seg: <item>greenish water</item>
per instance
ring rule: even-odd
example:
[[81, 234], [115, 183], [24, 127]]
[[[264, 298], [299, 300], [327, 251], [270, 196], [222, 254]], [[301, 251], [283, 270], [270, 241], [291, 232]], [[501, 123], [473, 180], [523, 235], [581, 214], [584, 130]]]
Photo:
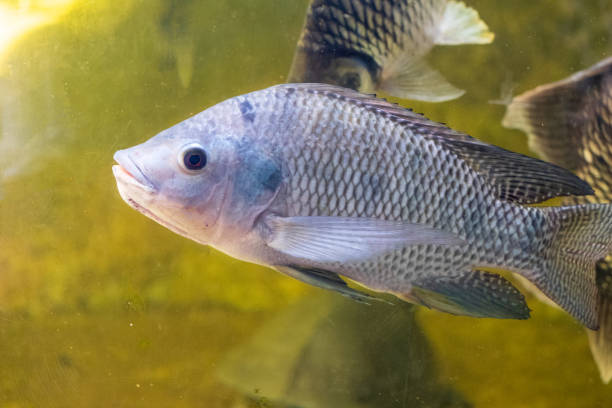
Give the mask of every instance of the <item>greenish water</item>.
[[[16, 37], [0, 29], [0, 178], [0, 407], [164, 406], [185, 407], [277, 407], [279, 400], [308, 407], [449, 407], [612, 407], [612, 385], [603, 386], [592, 360], [584, 330], [567, 315], [529, 298], [533, 319], [523, 322], [459, 318], [418, 308], [367, 309], [309, 287], [266, 269], [245, 264], [183, 239], [130, 209], [118, 196], [110, 168], [114, 151], [137, 143], [223, 99], [285, 81], [306, 10], [307, 0], [147, 0], [62, 2], [29, 2], [33, 12], [48, 16], [47, 22]], [[515, 84], [515, 93], [562, 78], [609, 55], [612, 48], [612, 9], [608, 0], [555, 0], [498, 2], [469, 0], [498, 37], [490, 46], [437, 47], [430, 60], [451, 82], [468, 91], [460, 100], [436, 105], [403, 101], [405, 105], [473, 136], [527, 154], [525, 135], [500, 127], [504, 107], [486, 103], [499, 98], [503, 82]], [[27, 2], [0, 0], [0, 14], [12, 9]], [[382, 359], [371, 349], [394, 358]], [[397, 364], [406, 351], [406, 365]]]

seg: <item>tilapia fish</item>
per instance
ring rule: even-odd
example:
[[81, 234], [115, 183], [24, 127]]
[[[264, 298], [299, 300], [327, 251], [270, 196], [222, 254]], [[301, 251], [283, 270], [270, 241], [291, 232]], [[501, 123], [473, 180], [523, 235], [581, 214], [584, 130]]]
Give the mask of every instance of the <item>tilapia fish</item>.
[[[530, 148], [547, 160], [571, 170], [594, 187], [595, 195], [586, 197], [570, 197], [565, 199], [565, 204], [578, 204], [588, 202], [612, 202], [612, 58], [609, 58], [588, 69], [577, 73], [564, 80], [538, 87], [515, 98], [508, 108], [503, 124], [508, 127], [521, 129], [529, 135]], [[608, 257], [597, 264], [597, 278], [599, 290], [599, 319], [600, 331], [589, 333], [590, 345], [604, 381], [609, 382], [612, 378], [612, 257]]]
[[142, 144], [116, 153], [114, 171], [122, 198], [134, 208], [177, 233], [242, 260], [269, 266], [307, 283], [337, 291], [357, 299], [370, 299], [362, 290], [348, 286], [342, 276], [370, 289], [453, 314], [481, 317], [526, 319], [530, 312], [521, 293], [503, 277], [480, 270], [486, 267], [502, 268], [523, 275], [588, 328], [597, 329], [595, 262], [612, 250], [612, 206], [599, 204], [554, 208], [535, 208], [524, 205], [560, 195], [593, 193], [589, 185], [560, 167], [489, 145], [385, 101], [346, 89], [322, 84], [285, 84], [229, 99], [166, 130]]
[[490, 43], [494, 37], [476, 11], [461, 2], [450, 0], [313, 0], [310, 5], [303, 30], [297, 46], [288, 82], [314, 82], [334, 84], [367, 93], [385, 92], [396, 97], [433, 102], [449, 100], [461, 96], [464, 92], [447, 82], [440, 73], [428, 66], [423, 57], [436, 45], [479, 44]]

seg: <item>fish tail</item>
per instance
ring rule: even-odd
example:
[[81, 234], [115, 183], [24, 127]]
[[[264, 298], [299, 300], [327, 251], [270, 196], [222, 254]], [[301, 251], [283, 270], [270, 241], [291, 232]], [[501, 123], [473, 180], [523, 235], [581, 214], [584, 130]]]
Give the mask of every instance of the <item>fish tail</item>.
[[597, 263], [597, 282], [599, 290], [598, 301], [599, 331], [587, 330], [588, 334], [590, 346], [594, 359], [598, 367], [603, 383], [609, 383], [612, 378], [612, 258], [608, 258]]
[[514, 98], [508, 106], [502, 122], [503, 127], [520, 129], [527, 134], [530, 149], [553, 163], [572, 169], [576, 167], [577, 148], [572, 141], [572, 134], [575, 130], [571, 127], [572, 116], [580, 102], [582, 90], [577, 91], [574, 86], [552, 84], [538, 87]]
[[[574, 169], [580, 156], [576, 151], [580, 148], [572, 140], [578, 131], [577, 127], [580, 120], [580, 111], [589, 98], [589, 90], [597, 89], [597, 84], [601, 82], [603, 76], [608, 75], [612, 70], [612, 56], [585, 70], [580, 71], [565, 79], [552, 83], [539, 86], [514, 98], [508, 107], [502, 123], [505, 127], [518, 129], [528, 133], [530, 148], [549, 161], [570, 169]], [[605, 100], [605, 96], [600, 95], [601, 103]]]
[[451, 100], [462, 96], [465, 92], [447, 81], [442, 74], [428, 65], [423, 58], [432, 45], [486, 44], [493, 41], [494, 35], [479, 15], [477, 11], [467, 6], [463, 2], [452, 0], [443, 0], [426, 3], [434, 9], [428, 11], [434, 18], [422, 24], [407, 23], [414, 29], [419, 31], [406, 38], [403, 47], [398, 47], [396, 52], [388, 56], [382, 65], [382, 71], [378, 88], [396, 97], [432, 102], [439, 102]]
[[480, 17], [478, 13], [475, 9], [469, 7], [464, 3], [460, 1], [448, 1], [441, 19], [435, 40], [435, 44], [446, 45], [471, 44], [487, 44], [492, 42], [495, 36], [489, 29], [486, 23]]
[[541, 208], [546, 218], [543, 237], [546, 246], [540, 255], [539, 265], [533, 269], [538, 271], [528, 278], [552, 300], [590, 329], [597, 330], [600, 325], [598, 314], [598, 292], [595, 269], [597, 261], [612, 252], [612, 204], [588, 204], [579, 206]]

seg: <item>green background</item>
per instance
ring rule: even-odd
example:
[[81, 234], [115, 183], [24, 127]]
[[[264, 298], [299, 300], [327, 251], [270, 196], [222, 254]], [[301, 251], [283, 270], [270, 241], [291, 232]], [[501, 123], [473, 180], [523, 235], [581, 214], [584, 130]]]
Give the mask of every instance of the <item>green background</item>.
[[[220, 381], [215, 373], [232, 348], [247, 343], [263, 324], [304, 297], [322, 296], [320, 292], [265, 268], [248, 265], [181, 238], [130, 209], [118, 196], [111, 170], [113, 151], [136, 144], [219, 101], [285, 81], [306, 10], [307, 0], [76, 0], [60, 12], [47, 1], [31, 2], [33, 12], [54, 13], [54, 20], [22, 35], [0, 52], [0, 407], [193, 406], [209, 407], [274, 406], [265, 389], [252, 390], [262, 398], [245, 399], [241, 392]], [[454, 84], [468, 92], [458, 100], [440, 104], [401, 102], [434, 119], [500, 146], [528, 154], [525, 135], [500, 127], [505, 107], [488, 103], [513, 86], [515, 94], [587, 67], [609, 55], [612, 37], [612, 8], [609, 0], [525, 0], [501, 1], [469, 0], [496, 35], [494, 44], [482, 46], [436, 47], [428, 59]], [[612, 407], [612, 386], [603, 386], [591, 357], [584, 330], [566, 314], [529, 298], [533, 319], [522, 322], [469, 319], [418, 309], [415, 317], [435, 359], [437, 381], [460, 392], [471, 407]], [[392, 407], [431, 406], [415, 392], [405, 393]], [[0, 1], [0, 11], [21, 6], [27, 12], [26, 1]]]

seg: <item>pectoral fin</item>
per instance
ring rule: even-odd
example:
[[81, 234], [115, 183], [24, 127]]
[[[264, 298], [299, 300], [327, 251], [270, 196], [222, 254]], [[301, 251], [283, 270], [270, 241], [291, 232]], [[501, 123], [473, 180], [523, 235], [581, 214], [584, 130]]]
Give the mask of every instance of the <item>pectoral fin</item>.
[[465, 92], [451, 84], [437, 71], [429, 66], [423, 59], [432, 43], [443, 45], [474, 44], [485, 44], [493, 41], [494, 35], [480, 18], [478, 12], [459, 1], [448, 1], [443, 11], [432, 13], [432, 25], [413, 25], [414, 29], [420, 28], [424, 33], [418, 33], [417, 38], [429, 38], [425, 41], [417, 40], [407, 34], [403, 39], [402, 46], [391, 48], [395, 51], [386, 56], [380, 64], [382, 71], [378, 88], [391, 95], [402, 98], [432, 102], [439, 102], [451, 100], [462, 96]]
[[288, 255], [318, 263], [333, 262], [338, 262], [342, 263], [363, 261], [410, 245], [422, 245], [426, 244], [443, 245], [459, 245], [465, 242], [452, 233], [423, 225], [397, 221], [389, 221], [371, 218], [347, 217], [281, 217], [269, 215], [263, 220], [269, 235], [265, 238], [267, 245]]
[[429, 102], [441, 102], [455, 99], [463, 95], [464, 91], [455, 87], [451, 84], [436, 70], [430, 67], [424, 60], [410, 55], [400, 57], [394, 61], [390, 61], [388, 65], [384, 67], [379, 88], [389, 94], [400, 98], [424, 101]]
[[427, 306], [451, 314], [478, 317], [521, 319], [527, 319], [530, 315], [530, 311], [522, 294], [508, 281], [499, 275], [478, 271], [473, 271], [457, 276], [432, 277], [414, 283], [409, 298]]
[[335, 291], [354, 300], [365, 303], [369, 303], [373, 300], [382, 300], [349, 287], [345, 281], [341, 279], [339, 275], [333, 272], [314, 268], [305, 268], [293, 265], [283, 266], [274, 266], [277, 270], [300, 281], [323, 289]]

